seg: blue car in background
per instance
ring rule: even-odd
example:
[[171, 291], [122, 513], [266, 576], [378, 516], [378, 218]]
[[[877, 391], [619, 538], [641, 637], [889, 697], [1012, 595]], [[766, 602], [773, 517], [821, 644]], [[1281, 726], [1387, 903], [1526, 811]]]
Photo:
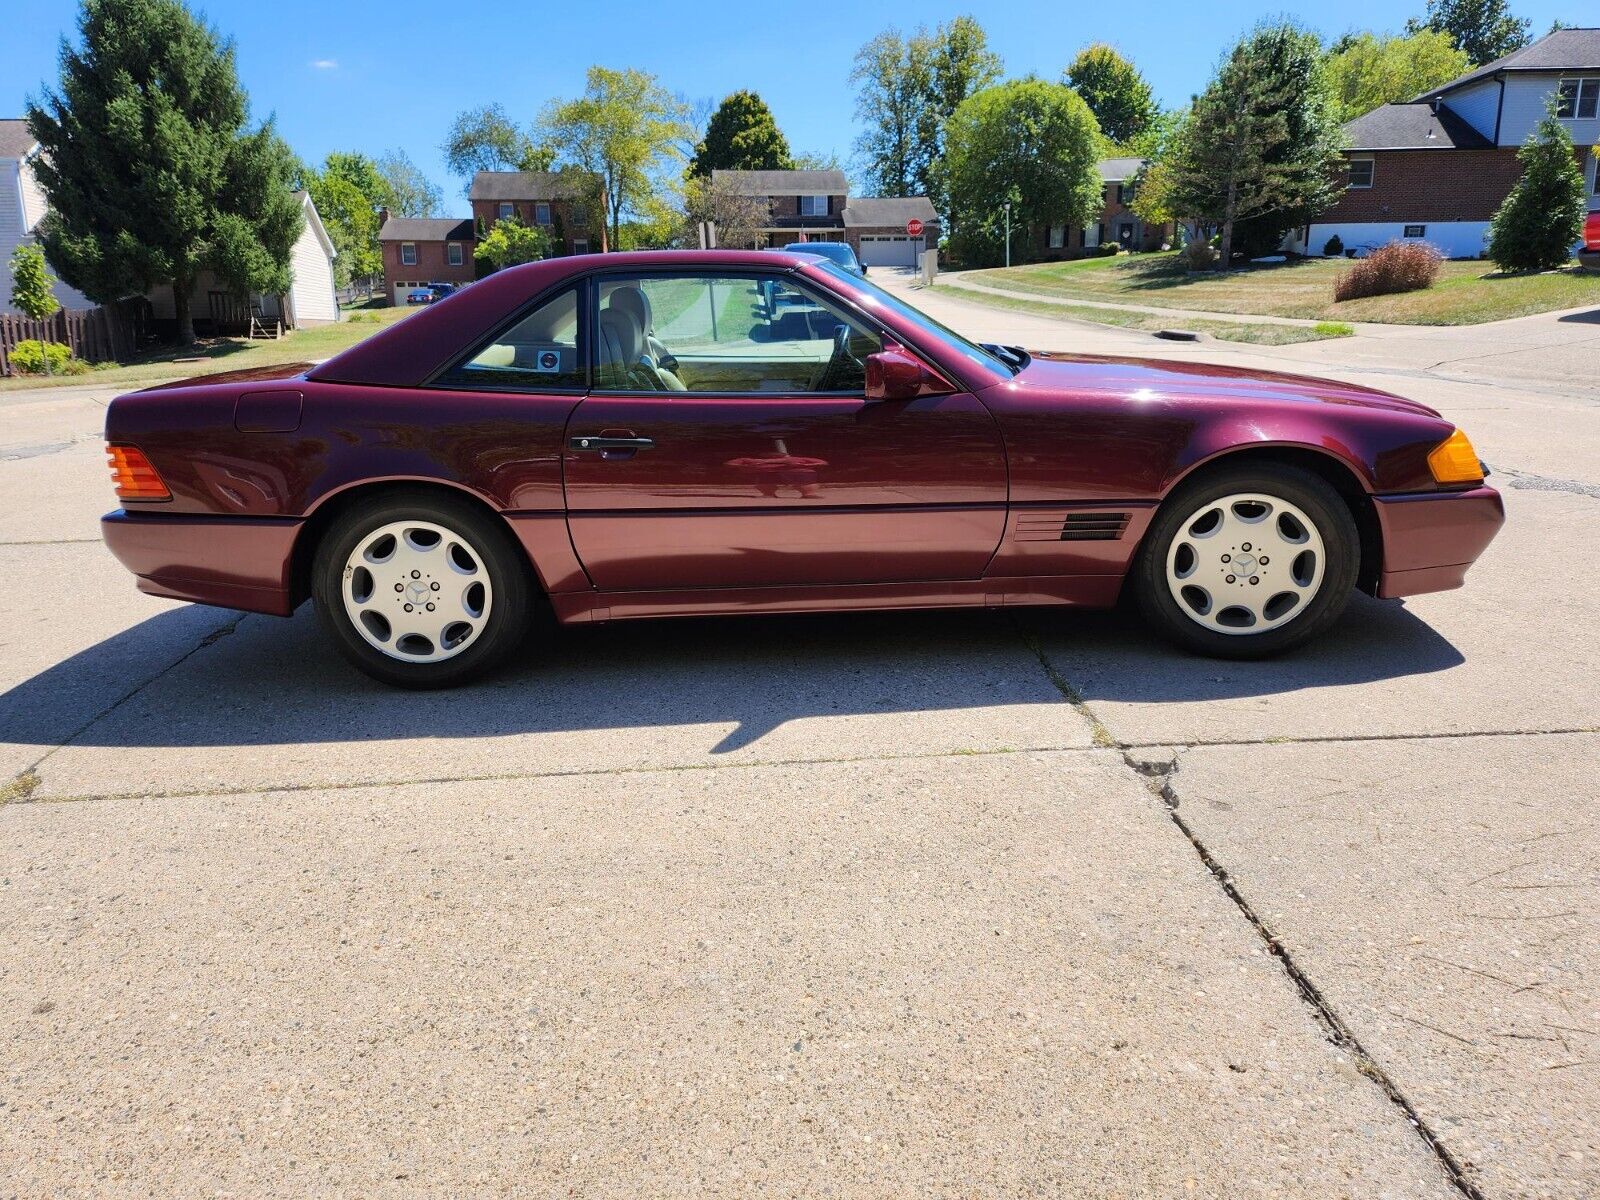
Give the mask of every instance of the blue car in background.
[[449, 283], [430, 283], [411, 290], [407, 295], [407, 305], [429, 304], [448, 297], [458, 290], [457, 286]]
[[865, 277], [868, 269], [860, 262], [851, 246], [847, 243], [839, 242], [813, 241], [815, 242], [792, 243], [782, 247], [785, 252], [814, 254], [825, 258], [852, 274]]

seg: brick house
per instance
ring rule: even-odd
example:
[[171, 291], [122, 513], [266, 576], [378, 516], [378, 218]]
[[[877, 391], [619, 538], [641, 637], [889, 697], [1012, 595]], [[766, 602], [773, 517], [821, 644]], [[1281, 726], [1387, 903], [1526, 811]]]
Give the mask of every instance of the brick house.
[[1130, 250], [1157, 250], [1173, 236], [1173, 224], [1148, 225], [1128, 207], [1133, 198], [1134, 180], [1147, 161], [1136, 156], [1102, 159], [1097, 165], [1102, 184], [1102, 206], [1093, 224], [1075, 228], [1059, 221], [1022, 235], [1013, 244], [1013, 254], [1026, 260], [1045, 261], [1082, 257], [1086, 253], [1113, 241]]
[[415, 218], [391, 217], [382, 209], [379, 239], [382, 252], [385, 292], [392, 304], [405, 306], [407, 293], [414, 288], [433, 281], [460, 284], [471, 283], [476, 277], [474, 254], [476, 243], [473, 220], [469, 218]]
[[[766, 200], [769, 217], [754, 248], [773, 248], [804, 241], [828, 241], [849, 243], [866, 265], [915, 266], [921, 250], [937, 244], [940, 232], [938, 216], [927, 197], [850, 197], [844, 173], [836, 170], [714, 170], [714, 183], [736, 194]], [[907, 233], [907, 224], [914, 219], [924, 222], [924, 233], [914, 237]]]
[[1380, 245], [1396, 239], [1428, 242], [1452, 257], [1478, 257], [1483, 253], [1490, 219], [1521, 174], [1516, 154], [1553, 99], [1581, 157], [1590, 210], [1600, 209], [1600, 186], [1591, 149], [1600, 139], [1600, 29], [1562, 29], [1410, 102], [1384, 105], [1348, 123], [1343, 195], [1333, 208], [1291, 238], [1288, 248], [1319, 255], [1335, 234], [1347, 249]]
[[[514, 218], [525, 225], [543, 227], [551, 235], [554, 255], [581, 254], [600, 249], [603, 239], [604, 213], [590, 213], [582, 195], [582, 187], [558, 172], [481, 171], [475, 174], [469, 192], [473, 224], [480, 235], [490, 229], [498, 220]], [[599, 225], [591, 225], [591, 218], [599, 221]]]

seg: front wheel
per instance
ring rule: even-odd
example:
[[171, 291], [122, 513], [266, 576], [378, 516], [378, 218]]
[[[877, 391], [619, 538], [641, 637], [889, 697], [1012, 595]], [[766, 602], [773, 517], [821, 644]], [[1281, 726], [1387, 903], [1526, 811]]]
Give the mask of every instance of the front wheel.
[[391, 494], [355, 506], [337, 518], [321, 540], [313, 566], [313, 596], [320, 617], [342, 654], [365, 673], [392, 685], [417, 688], [449, 687], [492, 668], [513, 653], [529, 627], [530, 595], [527, 567], [507, 530], [468, 503], [444, 496]]
[[1346, 503], [1324, 479], [1290, 467], [1262, 465], [1219, 470], [1179, 489], [1160, 509], [1145, 541], [1136, 570], [1139, 602], [1147, 618], [1169, 639], [1198, 652], [1226, 658], [1260, 658], [1282, 651], [1329, 628], [1344, 611], [1359, 572], [1360, 538]]

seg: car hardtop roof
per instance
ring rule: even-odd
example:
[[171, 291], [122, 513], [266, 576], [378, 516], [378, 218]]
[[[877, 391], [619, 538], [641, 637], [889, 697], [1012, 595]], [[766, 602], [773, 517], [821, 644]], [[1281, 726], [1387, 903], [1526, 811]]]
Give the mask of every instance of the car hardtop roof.
[[569, 256], [544, 259], [503, 269], [453, 293], [448, 303], [425, 306], [312, 369], [306, 376], [313, 381], [342, 382], [383, 386], [418, 386], [452, 356], [536, 296], [593, 273], [652, 269], [737, 268], [787, 271], [826, 262], [818, 256], [765, 250], [685, 250], [681, 251], [642, 251]]

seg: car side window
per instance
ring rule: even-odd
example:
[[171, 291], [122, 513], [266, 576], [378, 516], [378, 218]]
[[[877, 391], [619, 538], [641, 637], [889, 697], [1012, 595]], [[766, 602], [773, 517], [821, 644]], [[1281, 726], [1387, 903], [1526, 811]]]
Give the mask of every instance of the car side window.
[[594, 390], [613, 392], [770, 393], [860, 394], [865, 388], [864, 359], [883, 348], [879, 334], [823, 296], [784, 274], [691, 273], [663, 274], [601, 276], [596, 289], [595, 338], [597, 370]]
[[579, 337], [579, 288], [569, 288], [542, 302], [535, 309], [450, 368], [437, 380], [442, 386], [489, 390], [565, 390], [585, 387], [586, 370]]

